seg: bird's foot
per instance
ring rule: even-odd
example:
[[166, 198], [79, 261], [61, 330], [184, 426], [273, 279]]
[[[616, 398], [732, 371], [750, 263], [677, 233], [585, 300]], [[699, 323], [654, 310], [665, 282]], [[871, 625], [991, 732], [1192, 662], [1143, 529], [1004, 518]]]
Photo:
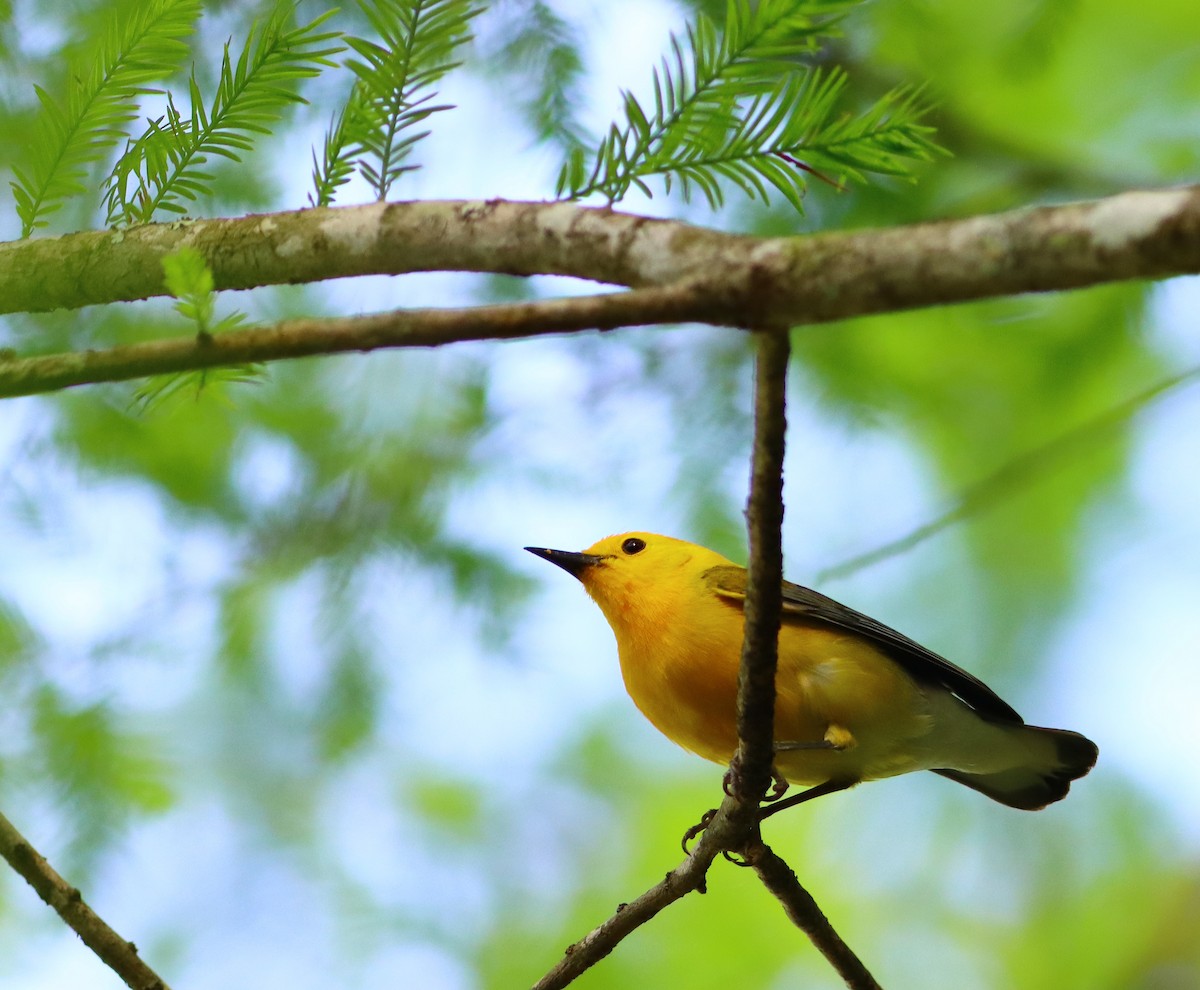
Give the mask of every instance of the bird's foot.
[[[742, 774], [740, 751], [734, 754], [729, 767], [724, 774], [722, 784], [724, 794], [731, 797], [741, 797], [744, 792], [744, 782]], [[772, 802], [781, 798], [788, 789], [789, 784], [777, 768], [772, 766], [771, 770], [772, 782], [770, 788], [762, 798], [762, 802]]]
[[687, 829], [684, 834], [681, 841], [682, 848], [685, 854], [690, 855], [691, 851], [688, 845], [706, 829], [717, 813], [717, 809], [714, 808], [707, 811], [703, 814], [699, 822]]
[[740, 796], [743, 782], [740, 749], [734, 755], [722, 778], [722, 787], [724, 794], [728, 797], [735, 797]]
[[723, 850], [722, 855], [726, 860], [736, 866], [745, 868], [751, 866], [750, 861], [741, 854], [728, 850]]
[[777, 768], [772, 766], [772, 783], [771, 787], [762, 799], [763, 803], [769, 803], [777, 801], [784, 796], [789, 787], [789, 783]]

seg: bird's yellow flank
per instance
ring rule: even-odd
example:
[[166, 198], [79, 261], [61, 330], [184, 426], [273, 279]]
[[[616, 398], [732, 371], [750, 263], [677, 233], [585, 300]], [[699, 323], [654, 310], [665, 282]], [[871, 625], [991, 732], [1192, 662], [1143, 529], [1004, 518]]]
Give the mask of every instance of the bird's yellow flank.
[[[776, 768], [788, 781], [831, 789], [917, 770], [933, 770], [1016, 809], [1039, 809], [1066, 796], [1071, 781], [1086, 774], [1095, 763], [1098, 748], [1080, 733], [1025, 725], [1018, 714], [977, 678], [885, 625], [809, 589], [785, 581], [775, 710]], [[746, 571], [710, 549], [656, 534], [637, 532], [607, 537], [583, 552], [526, 548], [575, 575], [600, 607], [615, 634], [624, 682], [635, 704], [660, 731], [685, 748], [717, 763], [728, 763], [737, 747], [736, 696], [743, 628]]]

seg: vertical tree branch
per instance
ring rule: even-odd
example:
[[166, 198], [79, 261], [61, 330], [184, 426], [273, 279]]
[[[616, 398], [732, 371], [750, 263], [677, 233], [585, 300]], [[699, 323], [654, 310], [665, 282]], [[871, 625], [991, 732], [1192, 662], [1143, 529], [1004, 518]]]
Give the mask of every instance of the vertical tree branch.
[[83, 899], [78, 889], [68, 884], [20, 833], [4, 815], [0, 814], [0, 853], [8, 862], [62, 918], [79, 936], [83, 942], [133, 990], [168, 990], [166, 983], [141, 959], [134, 944], [124, 939], [96, 914]]
[[743, 796], [758, 803], [770, 783], [774, 754], [774, 730], [775, 678], [781, 610], [782, 568], [781, 534], [783, 518], [782, 481], [786, 426], [786, 376], [791, 344], [786, 330], [756, 332], [755, 433], [747, 516], [749, 535], [748, 585], [744, 606], [745, 628], [739, 675], [738, 709], [739, 767]]
[[880, 990], [878, 984], [840, 937], [786, 863], [761, 841], [759, 804], [773, 775], [775, 680], [782, 602], [782, 480], [786, 425], [786, 376], [791, 344], [786, 329], [756, 331], [755, 434], [747, 516], [750, 548], [748, 583], [744, 609], [744, 636], [738, 683], [738, 717], [739, 749], [731, 768], [729, 793], [718, 810], [708, 813], [690, 834], [703, 833], [686, 860], [656, 885], [631, 902], [620, 905], [614, 915], [566, 950], [563, 959], [535, 985], [535, 990], [560, 990], [613, 950], [622, 939], [673, 902], [693, 891], [704, 891], [706, 874], [717, 852], [738, 852], [783, 905], [789, 917], [807, 936], [853, 990]]
[[[739, 675], [738, 716], [739, 748], [734, 779], [740, 778], [740, 799], [758, 803], [766, 791], [773, 769], [775, 682], [782, 603], [782, 558], [781, 541], [784, 507], [782, 496], [786, 425], [786, 376], [791, 344], [787, 331], [758, 331], [755, 394], [755, 436], [748, 508], [749, 554], [744, 637]], [[779, 899], [790, 919], [800, 928], [853, 990], [881, 990], [875, 979], [833, 928], [809, 892], [800, 883], [788, 864], [763, 843], [756, 823], [750, 838], [739, 850], [767, 888]]]

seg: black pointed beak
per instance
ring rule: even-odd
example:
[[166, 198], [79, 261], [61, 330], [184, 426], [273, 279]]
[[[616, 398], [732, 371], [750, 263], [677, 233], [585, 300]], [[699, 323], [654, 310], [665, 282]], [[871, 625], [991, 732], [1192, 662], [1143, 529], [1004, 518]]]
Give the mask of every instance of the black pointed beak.
[[525, 547], [524, 549], [560, 567], [577, 578], [581, 578], [582, 574], [589, 568], [595, 566], [605, 559], [604, 556], [576, 552], [534, 547]]

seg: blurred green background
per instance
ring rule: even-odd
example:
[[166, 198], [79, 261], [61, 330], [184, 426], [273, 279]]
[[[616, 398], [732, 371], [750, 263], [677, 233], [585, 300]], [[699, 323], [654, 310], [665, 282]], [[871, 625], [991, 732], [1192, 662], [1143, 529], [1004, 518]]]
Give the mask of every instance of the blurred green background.
[[[621, 689], [610, 632], [574, 582], [519, 550], [526, 543], [575, 549], [627, 528], [670, 532], [740, 558], [749, 443], [749, 350], [739, 334], [686, 327], [277, 364], [262, 384], [218, 389], [139, 415], [126, 384], [3, 403], [0, 421], [0, 807], [174, 986], [514, 987], [533, 983], [573, 941], [677, 863], [679, 834], [717, 798], [721, 771], [677, 751], [640, 719]], [[1200, 562], [1200, 389], [1182, 387], [1037, 459], [1011, 483], [987, 485], [979, 511], [911, 551], [819, 586], [981, 674], [1032, 722], [1080, 729], [1100, 743], [1100, 765], [1062, 804], [1036, 815], [1011, 811], [928, 774], [873, 784], [771, 820], [767, 835], [885, 987], [1176, 989], [1200, 985]], [[1197, 279], [959, 306], [796, 331], [784, 546], [789, 577], [801, 582], [938, 516], [982, 479], [1200, 360]], [[903, 80], [924, 84], [948, 158], [922, 168], [916, 184], [886, 181], [840, 194], [814, 184], [805, 216], [732, 200], [721, 216], [661, 196], [622, 207], [736, 230], [776, 233], [898, 224], [1195, 180], [1200, 171], [1200, 40], [1193, 3], [1047, 0], [988, 5], [912, 0], [856, 8], [827, 57], [846, 66], [863, 102]], [[622, 86], [645, 97], [652, 63], [703, 3], [498, 0], [475, 23], [476, 41], [440, 96], [459, 108], [437, 119], [397, 197], [546, 197], [571, 136], [598, 133], [619, 111]], [[672, 907], [579, 981], [579, 987], [836, 987], [838, 981], [749, 874], [718, 862], [707, 893]], [[119, 3], [84, 0], [53, 6], [0, 1], [0, 132], [19, 135], [36, 108], [31, 82], [59, 88], [74, 50]], [[223, 302], [263, 319], [567, 292], [550, 280], [423, 276], [236, 293]], [[333, 71], [304, 90], [310, 101], [242, 166], [224, 165], [204, 216], [305, 206], [309, 156], [351, 78]], [[0, 872], [0, 988], [119, 985], [15, 876]], [[156, 302], [0, 321], [0, 344], [31, 353], [187, 331]], [[271, 5], [210, 3], [195, 48], [198, 74], [212, 73], [218, 47]], [[55, 214], [51, 233], [98, 225], [95, 198]], [[334, 24], [368, 30], [350, 4]], [[20, 232], [8, 200], [0, 237]], [[350, 185], [338, 202], [363, 202], [365, 187]]]

